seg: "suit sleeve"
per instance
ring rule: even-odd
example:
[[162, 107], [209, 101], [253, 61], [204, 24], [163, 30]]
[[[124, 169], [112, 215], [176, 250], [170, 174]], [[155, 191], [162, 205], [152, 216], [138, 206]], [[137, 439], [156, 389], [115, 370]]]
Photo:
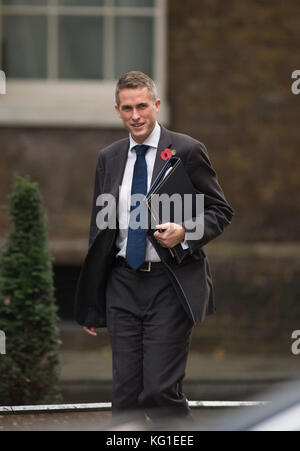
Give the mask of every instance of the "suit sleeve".
[[96, 223], [96, 219], [99, 208], [98, 210], [96, 206], [96, 201], [98, 197], [103, 191], [103, 179], [104, 175], [103, 170], [103, 166], [101, 160], [101, 153], [99, 153], [96, 169], [94, 184], [93, 199], [90, 222], [89, 241], [89, 249], [94, 241], [98, 232], [98, 228]]
[[[201, 142], [197, 142], [191, 147], [186, 164], [186, 170], [189, 175], [194, 186], [199, 193], [204, 194], [204, 232], [202, 238], [198, 239], [191, 239], [187, 240], [191, 254], [197, 249], [205, 245], [222, 233], [225, 227], [229, 225], [234, 214], [233, 210], [228, 203], [219, 184], [216, 173], [212, 166], [205, 146]], [[193, 218], [183, 223], [187, 230], [192, 230], [195, 226], [195, 222], [200, 218]]]

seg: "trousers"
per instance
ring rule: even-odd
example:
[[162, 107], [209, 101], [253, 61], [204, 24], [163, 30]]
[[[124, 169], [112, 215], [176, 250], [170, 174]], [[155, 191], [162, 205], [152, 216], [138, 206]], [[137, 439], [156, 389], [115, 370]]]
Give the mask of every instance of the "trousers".
[[185, 312], [164, 268], [160, 267], [147, 272], [135, 271], [129, 268], [116, 266], [112, 269], [106, 290], [106, 303], [107, 325], [112, 349], [113, 369], [112, 409], [113, 415], [121, 411], [141, 409], [151, 415], [178, 417], [190, 414], [187, 400], [182, 390], [182, 382], [184, 377], [190, 344], [193, 324]]

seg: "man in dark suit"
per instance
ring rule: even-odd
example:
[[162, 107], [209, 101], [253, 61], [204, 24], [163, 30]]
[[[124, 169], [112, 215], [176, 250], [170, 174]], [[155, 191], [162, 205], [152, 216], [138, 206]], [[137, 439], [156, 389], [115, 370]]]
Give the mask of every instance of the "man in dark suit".
[[[214, 313], [213, 290], [209, 267], [203, 246], [219, 235], [230, 222], [233, 212], [225, 198], [203, 144], [188, 136], [170, 131], [159, 125], [156, 119], [160, 103], [153, 80], [141, 72], [129, 72], [119, 80], [116, 90], [116, 111], [129, 133], [129, 137], [114, 143], [100, 151], [96, 171], [93, 208], [91, 218], [89, 250], [82, 269], [78, 284], [76, 298], [76, 319], [89, 334], [96, 335], [96, 329], [107, 326], [111, 341], [113, 356], [113, 414], [144, 409], [149, 415], [189, 417], [188, 403], [182, 391], [182, 382], [184, 377], [192, 329], [194, 325], [203, 321], [207, 313]], [[186, 229], [191, 224], [164, 223], [154, 234], [144, 230], [134, 230], [130, 222], [132, 207], [128, 201], [134, 193], [146, 194], [165, 162], [164, 149], [176, 149], [176, 156], [180, 158], [197, 192], [204, 194], [204, 233], [200, 239], [186, 239]], [[179, 244], [187, 254], [180, 265], [175, 261], [167, 249]], [[102, 197], [115, 200], [106, 211], [106, 223], [100, 214], [107, 206]]]

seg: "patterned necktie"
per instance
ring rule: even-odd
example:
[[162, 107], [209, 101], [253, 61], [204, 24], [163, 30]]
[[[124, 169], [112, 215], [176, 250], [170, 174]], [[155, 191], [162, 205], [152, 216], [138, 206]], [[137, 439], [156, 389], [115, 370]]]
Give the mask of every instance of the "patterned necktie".
[[[146, 230], [145, 225], [141, 224], [141, 226], [132, 228], [132, 221], [141, 221], [140, 213], [137, 217], [133, 212], [138, 205], [131, 205], [126, 252], [126, 261], [134, 270], [138, 269], [145, 261], [146, 242]], [[131, 196], [135, 194], [143, 195], [147, 195], [147, 166], [145, 158], [145, 154], [149, 147], [145, 145], [135, 146], [136, 156], [136, 163], [135, 161], [133, 176], [131, 190]]]

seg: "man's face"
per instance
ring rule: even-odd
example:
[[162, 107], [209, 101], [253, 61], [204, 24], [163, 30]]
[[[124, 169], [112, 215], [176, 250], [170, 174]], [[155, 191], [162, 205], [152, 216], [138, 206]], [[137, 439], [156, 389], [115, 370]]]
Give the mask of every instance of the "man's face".
[[120, 104], [115, 106], [115, 108], [119, 116], [122, 120], [126, 129], [130, 132], [133, 138], [138, 144], [142, 144], [152, 132], [155, 126], [157, 114], [159, 110], [160, 103], [159, 99], [154, 102], [150, 95], [147, 87], [131, 89], [122, 89], [119, 94]]

